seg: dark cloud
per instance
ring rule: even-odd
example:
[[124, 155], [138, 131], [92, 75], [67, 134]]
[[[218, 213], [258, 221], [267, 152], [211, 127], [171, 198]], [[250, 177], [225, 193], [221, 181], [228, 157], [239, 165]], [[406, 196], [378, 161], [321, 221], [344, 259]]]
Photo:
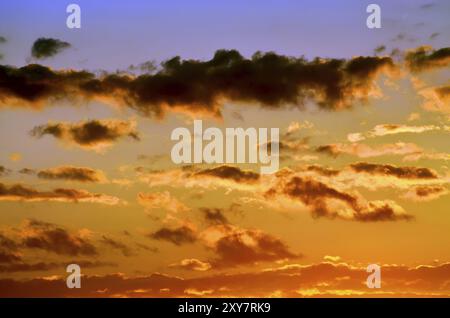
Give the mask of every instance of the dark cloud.
[[435, 32], [431, 34], [429, 38], [429, 39], [433, 39], [439, 36], [441, 34], [439, 32]]
[[112, 266], [116, 266], [116, 264], [108, 262], [93, 261], [87, 261], [73, 260], [73, 261], [61, 263], [55, 262], [41, 262], [33, 263], [17, 262], [9, 264], [4, 265], [0, 263], [0, 273], [22, 272], [49, 271], [58, 269], [65, 272], [67, 265], [73, 263], [77, 264], [82, 268], [86, 269], [87, 268], [105, 267]]
[[314, 217], [332, 216], [333, 212], [328, 209], [325, 199], [334, 199], [342, 201], [349, 205], [354, 210], [359, 210], [359, 208], [356, 197], [352, 195], [335, 189], [323, 183], [310, 178], [294, 177], [286, 184], [283, 190], [284, 193], [291, 197], [299, 199], [306, 205], [312, 207]]
[[31, 219], [26, 222], [24, 230], [24, 237], [22, 243], [24, 247], [32, 249], [39, 249], [62, 255], [79, 256], [77, 255], [93, 256], [98, 254], [96, 247], [87, 239], [82, 237], [79, 235], [70, 233], [66, 230], [54, 224], [49, 223]]
[[434, 90], [440, 99], [444, 100], [445, 99], [449, 97], [450, 97], [450, 85], [446, 86], [443, 86], [435, 88]]
[[380, 45], [378, 46], [374, 49], [374, 52], [377, 54], [384, 52], [386, 50], [386, 46], [384, 45]]
[[442, 193], [446, 191], [446, 188], [442, 186], [417, 186], [414, 190], [417, 196], [422, 197], [426, 197]]
[[414, 219], [414, 217], [410, 215], [406, 214], [398, 214], [395, 210], [395, 208], [388, 203], [384, 203], [380, 205], [375, 204], [371, 202], [369, 202], [367, 207], [367, 211], [363, 213], [356, 213], [354, 216], [354, 220], [362, 222], [370, 222], [391, 221], [395, 221], [402, 220], [409, 221]]
[[92, 193], [82, 190], [63, 188], [59, 188], [49, 191], [40, 191], [24, 185], [18, 184], [10, 185], [10, 186], [0, 183], [0, 201], [45, 201], [68, 202], [89, 202], [113, 205], [120, 203], [120, 199], [110, 196], [102, 194]]
[[[298, 200], [311, 209], [312, 216], [316, 218], [323, 217], [333, 219], [337, 218], [340, 219], [364, 222], [410, 220], [414, 219], [411, 215], [404, 213], [403, 209], [391, 201], [374, 201], [366, 202], [353, 193], [348, 193], [342, 190], [337, 189], [321, 181], [316, 180], [310, 177], [305, 177], [293, 176], [281, 181], [278, 185], [268, 190], [265, 195], [268, 200], [276, 199], [277, 194], [282, 194], [287, 196], [294, 200]], [[348, 207], [343, 214], [339, 212], [342, 209], [330, 206], [330, 201], [342, 203]]]
[[119, 105], [125, 105], [134, 109], [147, 116], [163, 116], [168, 109], [193, 113], [208, 113], [219, 117], [224, 100], [253, 103], [270, 108], [293, 106], [301, 106], [308, 100], [314, 100], [321, 109], [337, 110], [350, 107], [354, 102], [367, 100], [377, 75], [381, 72], [393, 70], [395, 66], [390, 57], [357, 57], [350, 59], [329, 59], [319, 58], [309, 61], [303, 58], [288, 57], [274, 53], [256, 53], [249, 60], [234, 50], [218, 50], [210, 61], [183, 60], [179, 57], [175, 57], [163, 63], [161, 69], [155, 73], [148, 73], [137, 76], [130, 74], [104, 74], [99, 76], [85, 71], [62, 70], [58, 71], [36, 64], [18, 68], [10, 66], [0, 66], [0, 102], [5, 105], [14, 105], [38, 107], [62, 98], [85, 101], [92, 100], [109, 101]]
[[36, 174], [36, 171], [33, 169], [28, 168], [24, 168], [18, 171], [20, 172], [18, 173], [28, 175], [32, 175]]
[[181, 226], [177, 228], [170, 228], [164, 227], [160, 229], [155, 232], [149, 234], [148, 237], [157, 240], [161, 240], [169, 242], [179, 246], [180, 245], [188, 243], [192, 243], [196, 241], [197, 237], [195, 231], [190, 228], [191, 227], [185, 226]]
[[57, 39], [49, 38], [39, 38], [34, 42], [31, 51], [31, 56], [37, 59], [41, 59], [51, 57], [59, 53], [63, 50], [70, 47], [70, 43], [62, 41]]
[[229, 179], [239, 183], [239, 182], [248, 183], [253, 183], [258, 181], [260, 177], [260, 174], [250, 171], [246, 171], [234, 166], [222, 165], [214, 168], [206, 169], [201, 170], [195, 173], [194, 176], [208, 176], [215, 177], [223, 179]]
[[330, 144], [328, 145], [323, 145], [316, 147], [315, 151], [319, 153], [321, 153], [332, 156], [332, 157], [336, 157], [342, 153], [334, 144]]
[[426, 3], [428, 4], [424, 4], [420, 6], [420, 9], [431, 9], [431, 8], [435, 7], [436, 4], [434, 3]]
[[317, 173], [328, 177], [337, 176], [341, 171], [334, 169], [321, 166], [317, 165], [310, 165], [306, 167], [307, 172], [308, 171], [312, 171]]
[[213, 267], [218, 268], [248, 264], [253, 264], [259, 262], [264, 262], [298, 258], [300, 255], [290, 252], [286, 244], [278, 238], [259, 230], [248, 229], [244, 229], [229, 225], [219, 225], [206, 231], [218, 231], [220, 238], [210, 243], [218, 257], [210, 261]]
[[229, 222], [228, 221], [224, 214], [222, 209], [214, 208], [202, 208], [200, 209], [206, 221], [210, 224], [216, 225], [221, 224], [226, 224]]
[[55, 269], [59, 267], [63, 267], [60, 264], [56, 263], [47, 263], [43, 262], [33, 263], [25, 263], [19, 262], [21, 263], [13, 263], [5, 265], [1, 264], [0, 265], [0, 273], [22, 272], [43, 271], [47, 271]]
[[4, 264], [5, 263], [7, 264], [16, 262], [21, 260], [21, 257], [14, 253], [3, 250], [0, 250], [0, 264]]
[[104, 178], [103, 173], [99, 171], [90, 168], [84, 167], [63, 166], [59, 167], [41, 170], [37, 174], [38, 178], [53, 180], [66, 180], [84, 182], [101, 182]]
[[2, 233], [0, 233], [0, 248], [1, 250], [10, 251], [16, 251], [19, 247], [19, 246], [16, 241], [13, 240], [7, 236]]
[[416, 49], [407, 52], [405, 58], [406, 64], [411, 71], [416, 73], [432, 69], [445, 67], [450, 64], [450, 47], [441, 48], [436, 50], [427, 46], [423, 46]]
[[0, 165], [0, 177], [3, 176], [4, 176], [8, 175], [11, 171], [11, 170], [6, 168], [6, 167]]
[[107, 235], [103, 235], [100, 241], [102, 243], [114, 249], [116, 249], [120, 251], [124, 256], [130, 256], [134, 255], [133, 251], [127, 245], [123, 243], [106, 236]]
[[410, 201], [422, 202], [434, 200], [439, 198], [449, 193], [448, 189], [442, 185], [421, 185], [410, 188], [403, 196], [403, 198]]
[[411, 179], [434, 179], [438, 178], [435, 172], [427, 168], [409, 167], [397, 167], [392, 165], [384, 164], [373, 164], [364, 162], [360, 162], [349, 165], [353, 170], [357, 172], [362, 172], [370, 174], [390, 176], [394, 176], [398, 178]]
[[139, 136], [135, 128], [135, 123], [131, 121], [117, 120], [90, 120], [71, 124], [69, 123], [50, 123], [35, 127], [30, 133], [31, 135], [39, 138], [45, 135], [51, 135], [58, 139], [72, 143], [74, 143], [82, 147], [95, 149], [97, 147], [105, 145], [109, 145], [121, 138], [128, 136], [135, 140], [139, 140]]
[[3, 43], [7, 42], [7, 40], [4, 36], [0, 36], [0, 44]]

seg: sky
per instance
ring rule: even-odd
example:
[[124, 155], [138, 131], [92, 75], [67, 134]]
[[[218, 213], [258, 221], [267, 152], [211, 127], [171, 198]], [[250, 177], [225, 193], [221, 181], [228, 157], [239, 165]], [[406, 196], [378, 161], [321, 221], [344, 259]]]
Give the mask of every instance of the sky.
[[[368, 29], [366, 7], [374, 1], [76, 1], [81, 9], [81, 29], [66, 28], [68, 1], [25, 1], [0, 2], [0, 297], [448, 297], [450, 293], [449, 179], [450, 88], [449, 3], [445, 1], [376, 1], [381, 8], [381, 29]], [[201, 119], [205, 127], [232, 128], [279, 128], [280, 169], [271, 175], [260, 174], [260, 164], [173, 164], [171, 132], [181, 126], [193, 131], [193, 121]], [[366, 286], [368, 264], [381, 265], [383, 288], [371, 289]], [[67, 264], [80, 264], [82, 289], [66, 288]]]

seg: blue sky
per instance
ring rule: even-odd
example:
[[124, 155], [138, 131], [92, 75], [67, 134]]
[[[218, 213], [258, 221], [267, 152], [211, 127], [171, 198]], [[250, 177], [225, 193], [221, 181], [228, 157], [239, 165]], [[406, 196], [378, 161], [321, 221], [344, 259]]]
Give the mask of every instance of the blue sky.
[[[72, 43], [72, 49], [44, 63], [50, 66], [113, 70], [126, 68], [131, 64], [150, 60], [161, 61], [177, 55], [187, 58], [207, 59], [211, 57], [215, 50], [222, 48], [235, 49], [248, 56], [259, 50], [296, 56], [347, 57], [355, 55], [371, 55], [375, 47], [384, 44], [388, 49], [413, 47], [420, 44], [428, 44], [438, 47], [449, 43], [448, 32], [444, 35], [449, 26], [448, 18], [450, 3], [443, 1], [376, 1], [382, 7], [382, 29], [367, 29], [365, 22], [367, 17], [366, 6], [373, 1], [328, 1], [324, 0], [306, 1], [258, 1], [254, 0], [208, 1], [201, 0], [187, 1], [174, 0], [164, 1], [119, 1], [115, 0], [77, 1], [24, 0], [20, 1], [1, 1], [0, 6], [0, 33], [9, 40], [0, 50], [5, 55], [3, 63], [18, 65], [26, 64], [32, 43], [39, 37], [55, 37]], [[82, 28], [69, 30], [65, 25], [66, 15], [65, 8], [70, 2], [79, 4], [82, 11]], [[399, 34], [405, 34], [405, 39], [398, 41], [392, 40]], [[433, 39], [428, 38], [434, 31], [442, 34]], [[433, 10], [420, 7], [432, 3]]]

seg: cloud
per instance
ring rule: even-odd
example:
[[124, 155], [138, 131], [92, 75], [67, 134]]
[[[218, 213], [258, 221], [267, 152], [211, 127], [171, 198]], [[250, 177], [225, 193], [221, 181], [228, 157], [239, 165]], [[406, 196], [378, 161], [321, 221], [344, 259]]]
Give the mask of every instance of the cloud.
[[386, 50], [386, 46], [384, 45], [380, 45], [378, 46], [374, 49], [374, 53], [377, 54], [384, 52]]
[[10, 186], [0, 183], [0, 201], [11, 201], [34, 202], [48, 201], [63, 202], [84, 202], [97, 203], [111, 205], [116, 205], [123, 202], [119, 198], [103, 194], [91, 193], [85, 190], [81, 190], [66, 188], [58, 188], [48, 191], [41, 191], [24, 185], [18, 184], [10, 185]]
[[73, 234], [62, 228], [54, 224], [49, 223], [32, 219], [28, 219], [25, 223], [21, 235], [23, 236], [22, 243], [24, 247], [32, 249], [39, 249], [62, 255], [79, 256], [77, 255], [93, 256], [98, 254], [96, 247], [86, 238], [78, 234]]
[[37, 59], [42, 59], [46, 58], [51, 57], [59, 53], [63, 50], [70, 47], [70, 43], [62, 41], [57, 39], [49, 38], [38, 38], [33, 44], [31, 51], [31, 56]]
[[438, 32], [433, 32], [429, 37], [429, 39], [433, 39], [439, 36], [441, 34]]
[[392, 165], [386, 164], [375, 164], [363, 162], [354, 163], [349, 166], [356, 172], [362, 172], [370, 174], [375, 174], [389, 176], [393, 176], [398, 178], [413, 179], [436, 179], [438, 178], [437, 174], [433, 171], [427, 168], [409, 167], [397, 167]]
[[244, 190], [250, 190], [259, 183], [261, 176], [257, 173], [250, 170], [245, 170], [237, 167], [226, 165], [222, 165], [211, 168], [199, 168], [192, 166], [186, 166], [179, 168], [164, 170], [147, 170], [142, 167], [138, 167], [136, 171], [141, 182], [147, 183], [151, 186], [158, 186], [165, 185], [173, 187], [200, 187], [210, 189], [221, 187], [229, 189]]
[[179, 57], [175, 57], [163, 63], [160, 70], [155, 73], [147, 73], [137, 76], [133, 74], [104, 74], [99, 76], [85, 71], [63, 70], [56, 71], [41, 65], [33, 64], [18, 68], [11, 66], [0, 66], [0, 101], [3, 105], [38, 108], [47, 103], [51, 103], [62, 98], [72, 101], [87, 101], [94, 100], [112, 103], [116, 105], [125, 105], [136, 110], [143, 115], [160, 117], [170, 111], [221, 116], [221, 107], [225, 101], [244, 103], [255, 103], [271, 109], [295, 105], [300, 106], [312, 98], [321, 109], [338, 110], [350, 107], [354, 102], [367, 100], [377, 88], [373, 83], [379, 74], [392, 72], [396, 67], [390, 57], [380, 57], [362, 56], [349, 59], [331, 59], [319, 58], [309, 61], [303, 58], [288, 57], [274, 53], [256, 53], [249, 60], [234, 50], [218, 50], [212, 59], [207, 61], [191, 60], [183, 60]]
[[97, 120], [81, 121], [77, 123], [50, 123], [34, 127], [30, 134], [35, 137], [40, 138], [46, 135], [51, 135], [60, 140], [77, 145], [85, 149], [101, 150], [112, 145], [112, 143], [124, 137], [129, 137], [135, 140], [139, 140], [139, 135], [135, 129], [136, 123], [132, 121], [116, 120], [113, 119], [109, 120]]
[[418, 201], [418, 202], [423, 201], [429, 201], [434, 200], [449, 193], [448, 189], [446, 187], [439, 185], [423, 185], [421, 186], [417, 186], [409, 189], [402, 197], [407, 200]]
[[106, 180], [103, 172], [89, 168], [85, 167], [63, 166], [41, 170], [36, 174], [39, 178], [51, 180], [64, 180], [84, 182], [100, 182]]
[[433, 69], [447, 67], [450, 63], [450, 47], [447, 47], [435, 50], [429, 46], [422, 46], [415, 49], [408, 51], [405, 56], [405, 61], [407, 66], [413, 73], [417, 73]]
[[7, 42], [7, 40], [4, 36], [0, 36], [0, 44], [3, 43]]
[[9, 263], [13, 263], [21, 260], [21, 257], [14, 253], [7, 251], [0, 250], [0, 264]]
[[9, 174], [10, 174], [11, 170], [5, 167], [0, 165], [0, 178], [1, 176], [5, 176]]
[[162, 192], [146, 193], [139, 192], [137, 198], [139, 203], [149, 209], [164, 209], [172, 213], [185, 212], [189, 210], [189, 208], [181, 202], [175, 197], [171, 196], [171, 194], [167, 191]]
[[239, 183], [239, 182], [248, 183], [253, 183], [258, 181], [260, 176], [259, 174], [251, 171], [246, 171], [241, 169], [237, 167], [225, 165], [222, 165], [217, 167], [204, 169], [199, 171], [194, 174], [194, 176], [206, 176], [219, 178], [224, 179], [229, 179]]
[[28, 168], [23, 168], [18, 171], [21, 174], [29, 175], [33, 175], [37, 173], [36, 172], [34, 169]]
[[342, 154], [354, 155], [358, 157], [363, 158], [377, 157], [387, 155], [417, 155], [423, 153], [423, 149], [413, 143], [408, 143], [399, 142], [392, 144], [384, 144], [377, 146], [373, 147], [365, 144], [357, 143], [346, 144], [340, 143], [324, 145], [320, 146], [316, 148], [316, 152], [326, 154], [331, 156], [336, 157]]
[[195, 231], [189, 226], [184, 225], [176, 228], [172, 228], [164, 227], [152, 233], [148, 234], [148, 237], [157, 240], [161, 240], [169, 242], [174, 244], [178, 246], [189, 243], [193, 243], [197, 240], [197, 236]]
[[443, 86], [433, 87], [429, 87], [419, 90], [418, 93], [423, 97], [424, 101], [422, 108], [429, 111], [438, 112], [446, 114], [450, 114], [450, 85], [445, 85]]
[[253, 264], [259, 262], [264, 262], [298, 258], [302, 255], [291, 253], [285, 243], [278, 238], [271, 235], [260, 230], [242, 228], [227, 224], [223, 224], [210, 227], [203, 231], [200, 235], [204, 242], [216, 253], [217, 257], [209, 261], [213, 267], [218, 268], [234, 266], [246, 264]]
[[49, 271], [58, 269], [61, 270], [65, 270], [68, 264], [77, 263], [82, 269], [91, 268], [111, 266], [116, 266], [116, 264], [108, 262], [94, 261], [95, 262], [88, 261], [72, 260], [74, 261], [62, 262], [61, 263], [55, 262], [47, 262], [27, 263], [21, 262], [4, 265], [0, 265], [0, 273], [24, 272], [45, 271]]
[[274, 296], [295, 298], [300, 297], [339, 297], [348, 296], [383, 297], [449, 297], [448, 284], [450, 277], [450, 264], [445, 262], [431, 265], [407, 266], [386, 264], [382, 266], [383, 289], [368, 289], [366, 285], [367, 274], [365, 265], [355, 265], [343, 262], [336, 263], [322, 262], [321, 263], [301, 264], [292, 263], [268, 268], [262, 270], [254, 269], [246, 272], [232, 273], [213, 273], [199, 277], [188, 277], [184, 278], [155, 273], [150, 275], [133, 277], [117, 274], [83, 276], [83, 289], [67, 289], [64, 278], [49, 280], [44, 278], [22, 279], [0, 279], [0, 297], [159, 297], [186, 297], [186, 290], [197, 291], [189, 295], [199, 297], [254, 297], [258, 298]]
[[[75, 263], [79, 265], [83, 268], [88, 268], [110, 266], [117, 266], [114, 263], [102, 261], [96, 261], [80, 259], [82, 256], [91, 258], [98, 256], [98, 251], [91, 236], [92, 233], [86, 229], [82, 229], [76, 232], [71, 231], [61, 226], [55, 224], [34, 219], [26, 219], [17, 227], [11, 227], [4, 229], [0, 233], [0, 273], [44, 271], [49, 271], [57, 269], [64, 270], [68, 264]], [[77, 260], [35, 262], [36, 255], [31, 252], [42, 251], [59, 255], [60, 257], [67, 256], [77, 257]], [[103, 238], [100, 242], [104, 243]]]
[[405, 213], [402, 207], [390, 200], [378, 201], [367, 201], [358, 194], [344, 191], [310, 176], [303, 176], [290, 173], [278, 175], [277, 183], [264, 193], [264, 198], [270, 202], [274, 200], [280, 200], [280, 196], [286, 196], [295, 202], [298, 201], [302, 203], [311, 210], [312, 216], [316, 218], [322, 217], [363, 222], [410, 220], [414, 218], [410, 215]]
[[109, 237], [105, 235], [102, 235], [100, 242], [114, 249], [116, 249], [120, 251], [126, 257], [134, 255], [134, 252], [125, 244]]
[[317, 173], [321, 175], [329, 177], [336, 176], [342, 171], [334, 169], [333, 169], [317, 165], [310, 165], [306, 167], [307, 172], [308, 171], [312, 171]]
[[430, 9], [436, 6], [436, 4], [434, 3], [426, 3], [428, 4], [424, 4], [420, 6], [420, 9], [426, 9], [424, 10], [429, 9]]
[[202, 212], [205, 219], [207, 223], [215, 225], [223, 224], [227, 224], [229, 223], [227, 219], [223, 213], [223, 209], [213, 208], [201, 208], [200, 211]]
[[352, 133], [347, 135], [347, 139], [351, 142], [358, 142], [363, 140], [367, 138], [371, 138], [381, 136], [391, 135], [403, 133], [421, 133], [431, 131], [437, 131], [441, 130], [441, 126], [432, 125], [414, 126], [395, 124], [379, 124], [372, 129], [367, 132], [363, 133]]
[[197, 259], [191, 258], [193, 259], [184, 259], [182, 260], [178, 263], [176, 263], [169, 265], [169, 267], [193, 271], [206, 271], [212, 268], [210, 263], [201, 261]]

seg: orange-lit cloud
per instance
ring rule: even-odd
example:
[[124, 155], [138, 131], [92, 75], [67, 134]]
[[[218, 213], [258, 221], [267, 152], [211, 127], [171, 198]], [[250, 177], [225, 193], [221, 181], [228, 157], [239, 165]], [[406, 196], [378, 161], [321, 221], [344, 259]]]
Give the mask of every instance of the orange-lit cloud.
[[0, 182], [0, 201], [11, 201], [34, 202], [48, 201], [63, 202], [84, 202], [97, 203], [111, 205], [116, 205], [122, 203], [123, 201], [116, 197], [104, 194], [92, 193], [85, 190], [72, 189], [68, 188], [58, 188], [48, 191], [40, 191], [25, 185], [20, 184], [6, 185]]
[[110, 119], [106, 120], [97, 120], [81, 121], [77, 123], [67, 123], [63, 122], [57, 123], [50, 123], [43, 125], [37, 126], [29, 133], [33, 136], [40, 138], [46, 135], [50, 135], [64, 142], [78, 146], [88, 150], [95, 150], [99, 151], [111, 146], [116, 141], [124, 137], [129, 137], [135, 140], [139, 140], [139, 135], [135, 129], [136, 123], [133, 121], [129, 121]]

